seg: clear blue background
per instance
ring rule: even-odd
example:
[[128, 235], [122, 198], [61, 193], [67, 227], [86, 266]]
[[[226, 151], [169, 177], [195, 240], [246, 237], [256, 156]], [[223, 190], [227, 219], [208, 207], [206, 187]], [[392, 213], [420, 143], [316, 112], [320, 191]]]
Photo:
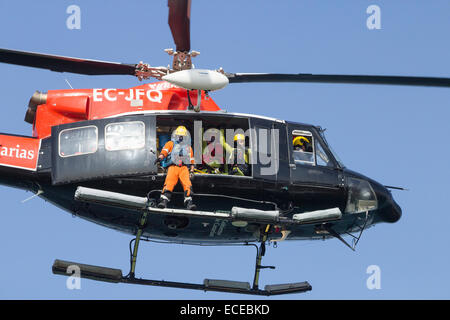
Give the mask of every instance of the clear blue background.
[[[279, 243], [278, 248], [269, 247], [262, 264], [278, 266], [276, 270], [262, 270], [260, 285], [308, 280], [314, 290], [305, 294], [281, 296], [274, 299], [450, 299], [449, 213], [449, 114], [450, 90], [441, 88], [385, 86], [313, 84], [236, 84], [212, 95], [223, 109], [321, 125], [327, 129], [328, 140], [347, 166], [384, 184], [407, 187], [411, 191], [394, 191], [394, 196], [403, 209], [403, 218], [397, 224], [381, 224], [365, 231], [355, 253], [336, 240]], [[450, 2], [446, 0], [420, 1], [355, 0], [347, 1], [217, 1], [193, 0], [191, 16], [191, 47], [202, 54], [193, 61], [198, 68], [223, 68], [229, 72], [259, 72], [414, 75], [450, 77]], [[0, 299], [252, 299], [252, 296], [95, 282], [83, 279], [80, 290], [67, 290], [65, 277], [51, 274], [51, 266], [55, 258], [119, 268], [127, 273], [129, 265], [128, 241], [133, 237], [75, 218], [39, 198], [20, 203], [32, 193], [0, 186]], [[24, 1], [0, 0], [0, 47], [101, 60], [136, 63], [142, 60], [154, 65], [167, 65], [172, 61], [162, 49], [174, 47], [167, 21], [168, 17], [167, 1]], [[204, 278], [253, 281], [255, 250], [250, 247], [202, 247], [143, 243], [140, 249], [137, 268], [138, 276], [202, 284]], [[92, 77], [0, 64], [0, 132], [31, 135], [31, 126], [23, 121], [29, 99], [35, 90], [68, 89], [65, 78], [76, 88], [127, 88], [140, 84], [136, 78], [122, 76]], [[81, 30], [66, 29], [66, 9], [71, 3], [81, 7]], [[381, 7], [381, 30], [368, 30], [366, 9], [372, 3]], [[381, 290], [370, 290], [366, 287], [367, 269], [372, 264], [381, 268]]]

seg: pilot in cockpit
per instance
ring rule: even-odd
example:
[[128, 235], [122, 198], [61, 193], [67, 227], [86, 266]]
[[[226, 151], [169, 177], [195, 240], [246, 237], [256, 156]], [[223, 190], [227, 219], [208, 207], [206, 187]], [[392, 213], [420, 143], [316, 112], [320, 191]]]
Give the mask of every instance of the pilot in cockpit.
[[313, 153], [311, 141], [306, 137], [304, 136], [294, 136], [293, 143], [293, 151], [294, 161], [297, 162], [313, 162]]

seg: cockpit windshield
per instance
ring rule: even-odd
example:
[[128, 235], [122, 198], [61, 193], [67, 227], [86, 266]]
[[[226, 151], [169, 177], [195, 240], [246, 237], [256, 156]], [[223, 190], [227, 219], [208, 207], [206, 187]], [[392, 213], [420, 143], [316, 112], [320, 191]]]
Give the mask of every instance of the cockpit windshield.
[[339, 157], [330, 145], [327, 140], [324, 133], [325, 130], [321, 128], [318, 128], [319, 133], [323, 140], [327, 145], [330, 151], [333, 155], [336, 160], [340, 166], [340, 167], [345, 168], [345, 166]]

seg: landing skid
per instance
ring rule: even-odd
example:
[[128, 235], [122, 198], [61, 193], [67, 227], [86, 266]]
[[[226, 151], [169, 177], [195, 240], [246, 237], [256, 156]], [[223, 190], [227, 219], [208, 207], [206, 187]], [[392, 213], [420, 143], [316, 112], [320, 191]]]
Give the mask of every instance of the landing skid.
[[299, 293], [309, 291], [313, 288], [307, 282], [294, 283], [288, 284], [270, 285], [266, 285], [264, 290], [250, 288], [249, 282], [243, 282], [220, 280], [205, 279], [203, 284], [196, 284], [179, 282], [165, 281], [128, 277], [123, 277], [121, 269], [114, 269], [96, 266], [81, 264], [73, 262], [59, 260], [55, 260], [52, 269], [53, 273], [61, 275], [72, 276], [66, 272], [70, 266], [78, 266], [80, 270], [80, 277], [98, 281], [154, 286], [187, 289], [209, 291], [234, 293], [254, 295], [263, 295], [267, 296], [294, 293]]
[[[258, 248], [256, 258], [255, 273], [252, 288], [248, 282], [243, 282], [224, 280], [205, 279], [203, 284], [197, 284], [136, 278], [135, 273], [138, 249], [144, 227], [147, 221], [148, 211], [144, 211], [141, 217], [135, 239], [130, 261], [131, 261], [130, 272], [124, 277], [121, 270], [66, 261], [59, 260], [55, 260], [52, 269], [53, 273], [67, 276], [71, 276], [75, 265], [79, 270], [78, 277], [99, 281], [144, 285], [210, 291], [236, 293], [254, 295], [265, 295], [267, 296], [294, 293], [300, 293], [312, 290], [311, 285], [307, 282], [290, 283], [284, 284], [268, 285], [262, 290], [258, 287], [260, 271], [262, 269], [269, 268], [273, 269], [276, 267], [270, 266], [262, 266], [261, 263], [262, 258], [265, 254], [265, 244], [270, 227], [269, 223], [264, 230], [261, 230], [260, 247], [254, 246]], [[130, 252], [131, 250], [131, 242], [130, 243]]]
[[[299, 293], [313, 290], [309, 282], [304, 282], [270, 285], [266, 285], [264, 290], [259, 289], [259, 278], [261, 269], [270, 268], [274, 270], [275, 266], [261, 266], [262, 258], [265, 254], [265, 245], [271, 225], [279, 222], [279, 211], [267, 211], [240, 209], [229, 214], [224, 213], [196, 211], [177, 209], [160, 209], [150, 206], [147, 199], [104, 191], [79, 187], [74, 198], [81, 201], [106, 203], [110, 205], [119, 205], [133, 208], [141, 213], [135, 238], [130, 243], [131, 264], [129, 273], [124, 277], [120, 269], [114, 269], [59, 260], [55, 260], [52, 269], [53, 273], [68, 276], [73, 276], [69, 270], [73, 270], [74, 266], [78, 266], [80, 272], [79, 277], [100, 281], [178, 288], [209, 291], [236, 293], [267, 296], [294, 293]], [[206, 216], [216, 218], [223, 215], [223, 219], [257, 219], [264, 228], [261, 227], [259, 240], [260, 248], [253, 244], [257, 249], [254, 279], [252, 287], [249, 282], [243, 282], [224, 280], [205, 279], [203, 284], [197, 284], [135, 278], [135, 270], [139, 245], [149, 214], [169, 214], [195, 216]], [[308, 219], [298, 219], [290, 221], [283, 221], [287, 223], [310, 223]], [[323, 212], [316, 218], [317, 213], [313, 213], [312, 220], [323, 219]], [[335, 217], [330, 215], [327, 210], [326, 215], [328, 220]], [[134, 240], [134, 245], [132, 250], [131, 245]]]

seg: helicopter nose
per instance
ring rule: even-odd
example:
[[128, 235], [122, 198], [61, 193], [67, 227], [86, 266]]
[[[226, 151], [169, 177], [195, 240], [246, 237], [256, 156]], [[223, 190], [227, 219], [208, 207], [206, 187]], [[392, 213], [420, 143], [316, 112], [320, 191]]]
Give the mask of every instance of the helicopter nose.
[[392, 223], [396, 222], [402, 217], [402, 211], [399, 205], [395, 202], [389, 189], [378, 182], [363, 175], [345, 168], [346, 178], [346, 183], [348, 190], [348, 194], [347, 205], [345, 210], [347, 213], [362, 212], [368, 210], [376, 210], [377, 221], [380, 221]]
[[402, 211], [399, 205], [395, 201], [392, 196], [391, 192], [385, 187], [381, 185], [374, 188], [379, 202], [379, 213], [380, 217], [384, 222], [395, 223], [400, 219], [402, 215]]

